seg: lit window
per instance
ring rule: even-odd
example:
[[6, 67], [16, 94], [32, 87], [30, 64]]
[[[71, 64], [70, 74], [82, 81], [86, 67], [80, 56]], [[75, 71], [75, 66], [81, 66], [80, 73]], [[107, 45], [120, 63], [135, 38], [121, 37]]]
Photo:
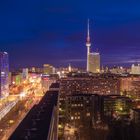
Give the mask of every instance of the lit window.
[[89, 103], [88, 99], [86, 102], [87, 103]]
[[71, 116], [71, 120], [75, 119], [73, 118], [75, 117]]
[[90, 114], [89, 112], [87, 113], [86, 114], [87, 117], [91, 115]]

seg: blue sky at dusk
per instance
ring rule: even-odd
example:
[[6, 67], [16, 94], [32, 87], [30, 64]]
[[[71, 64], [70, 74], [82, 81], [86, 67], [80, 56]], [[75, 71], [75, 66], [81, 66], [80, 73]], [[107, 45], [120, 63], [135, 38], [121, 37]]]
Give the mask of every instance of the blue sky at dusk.
[[49, 63], [55, 66], [66, 66], [70, 63], [75, 66], [85, 67], [86, 63], [86, 48], [85, 44], [86, 38], [87, 19], [90, 18], [91, 25], [90, 26], [91, 31], [92, 49], [94, 51], [98, 49], [101, 53], [102, 65], [111, 65], [115, 64], [122, 65], [129, 65], [132, 63], [136, 63], [140, 62], [140, 1], [118, 0], [50, 0], [9, 0], [5, 1], [0, 1], [0, 51], [7, 51], [9, 54], [10, 63], [11, 67], [41, 66], [45, 63]]

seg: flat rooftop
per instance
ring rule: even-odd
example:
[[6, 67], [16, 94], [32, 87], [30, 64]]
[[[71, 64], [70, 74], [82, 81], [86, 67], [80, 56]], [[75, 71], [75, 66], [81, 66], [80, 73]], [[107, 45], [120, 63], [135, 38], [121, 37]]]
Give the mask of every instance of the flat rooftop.
[[52, 83], [50, 87], [50, 89], [53, 88], [59, 88], [60, 86], [60, 84], [58, 83]]
[[38, 105], [35, 105], [29, 112], [17, 128], [9, 139], [10, 140], [47, 140], [47, 136], [48, 137], [51, 120], [54, 107], [57, 105], [58, 96], [58, 92], [56, 91], [48, 91], [41, 100]]

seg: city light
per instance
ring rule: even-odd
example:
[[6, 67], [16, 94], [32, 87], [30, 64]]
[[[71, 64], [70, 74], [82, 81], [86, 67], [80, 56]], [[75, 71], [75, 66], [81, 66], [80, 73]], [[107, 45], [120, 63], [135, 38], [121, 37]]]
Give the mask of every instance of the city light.
[[0, 37], [0, 125], [0, 140], [140, 140], [140, 46], [140, 1], [110, 1], [78, 0], [44, 1], [40, 0], [36, 1], [32, 0], [28, 1], [4, 1], [0, 4], [1, 8]]

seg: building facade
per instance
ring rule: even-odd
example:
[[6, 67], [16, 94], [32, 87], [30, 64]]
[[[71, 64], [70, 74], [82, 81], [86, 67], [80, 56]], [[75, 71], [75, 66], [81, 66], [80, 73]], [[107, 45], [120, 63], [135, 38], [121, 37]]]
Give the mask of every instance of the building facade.
[[88, 61], [89, 65], [89, 72], [95, 73], [99, 73], [100, 71], [100, 54], [98, 53], [91, 53], [88, 55], [89, 59], [89, 63]]
[[131, 67], [131, 72], [129, 73], [133, 74], [140, 75], [140, 64], [136, 65], [133, 64]]
[[44, 64], [43, 67], [43, 73], [45, 74], [49, 74], [47, 75], [51, 74], [54, 74], [55, 73], [55, 69], [52, 65], [46, 64]]
[[28, 78], [28, 72], [29, 72], [28, 68], [23, 68], [22, 71], [22, 78], [23, 80], [27, 80]]
[[9, 94], [9, 66], [8, 53], [6, 52], [0, 52], [0, 70], [1, 74], [0, 79], [0, 98], [3, 98], [8, 96]]
[[129, 76], [121, 77], [120, 78], [120, 90], [122, 93], [123, 94], [128, 96], [134, 99], [140, 99], [140, 76], [138, 75], [127, 75]]
[[60, 89], [62, 94], [66, 95], [80, 93], [89, 93], [103, 95], [116, 94], [120, 94], [120, 81], [118, 76], [116, 75], [110, 74], [88, 75], [80, 74], [76, 73], [78, 74], [74, 76], [73, 75], [66, 78], [62, 78], [61, 80]]
[[124, 116], [129, 116], [132, 103], [131, 99], [128, 98], [128, 97], [117, 95], [108, 95], [106, 96], [101, 96], [100, 99], [101, 99], [100, 102], [101, 116], [103, 120], [105, 119], [106, 121], [106, 117], [108, 120], [115, 118], [113, 119], [118, 119]]

